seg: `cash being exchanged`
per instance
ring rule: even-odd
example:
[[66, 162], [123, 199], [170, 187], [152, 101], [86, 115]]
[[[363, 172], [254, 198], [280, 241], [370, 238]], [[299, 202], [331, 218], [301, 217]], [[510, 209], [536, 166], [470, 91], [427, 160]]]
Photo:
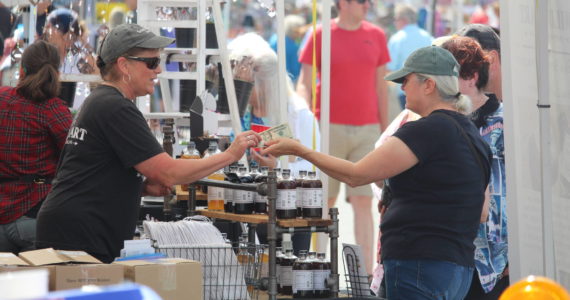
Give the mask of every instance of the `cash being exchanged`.
[[284, 123], [270, 128], [264, 131], [259, 133], [262, 139], [258, 145], [257, 147], [264, 147], [265, 143], [275, 139], [284, 137], [289, 138], [293, 138], [292, 132], [288, 123]]

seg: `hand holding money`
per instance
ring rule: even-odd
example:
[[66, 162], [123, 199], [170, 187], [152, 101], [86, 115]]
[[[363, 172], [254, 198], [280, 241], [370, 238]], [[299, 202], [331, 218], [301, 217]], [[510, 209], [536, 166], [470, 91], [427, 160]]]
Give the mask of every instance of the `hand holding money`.
[[270, 141], [279, 138], [293, 138], [290, 127], [287, 123], [286, 123], [275, 126], [271, 128], [259, 133], [262, 139], [258, 145], [258, 147], [264, 147], [265, 144]]
[[268, 141], [266, 145], [268, 147], [260, 151], [260, 155], [272, 155], [276, 157], [287, 155], [293, 155], [305, 158], [304, 155], [310, 152], [310, 150], [302, 145], [299, 141], [289, 138], [282, 137], [274, 140]]

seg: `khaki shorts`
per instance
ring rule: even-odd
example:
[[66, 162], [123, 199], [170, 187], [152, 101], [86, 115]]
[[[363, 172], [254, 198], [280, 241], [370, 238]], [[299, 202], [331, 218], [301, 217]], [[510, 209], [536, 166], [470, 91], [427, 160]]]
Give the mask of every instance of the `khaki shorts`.
[[[337, 124], [330, 124], [330, 144], [329, 153], [333, 156], [348, 160], [353, 162], [357, 162], [369, 153], [374, 150], [374, 145], [380, 135], [380, 131], [379, 124], [366, 125], [360, 126]], [[346, 184], [346, 196], [368, 196], [372, 197], [372, 191], [369, 183], [365, 185], [353, 188]], [[329, 176], [329, 183], [328, 192], [329, 198], [338, 196], [341, 182]]]

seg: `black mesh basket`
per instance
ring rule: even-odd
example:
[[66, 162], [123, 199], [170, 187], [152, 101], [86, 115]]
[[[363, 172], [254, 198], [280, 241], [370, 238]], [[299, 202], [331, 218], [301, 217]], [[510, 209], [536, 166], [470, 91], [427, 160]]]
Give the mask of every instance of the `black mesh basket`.
[[204, 246], [173, 246], [163, 245], [159, 246], [155, 245], [157, 252], [164, 254], [168, 257], [173, 258], [181, 258], [195, 260], [201, 263], [203, 275], [203, 299], [246, 300], [259, 298], [259, 288], [261, 284], [262, 260], [264, 249], [263, 245], [258, 245], [248, 244], [246, 249], [237, 247], [225, 246], [216, 246], [212, 247]]

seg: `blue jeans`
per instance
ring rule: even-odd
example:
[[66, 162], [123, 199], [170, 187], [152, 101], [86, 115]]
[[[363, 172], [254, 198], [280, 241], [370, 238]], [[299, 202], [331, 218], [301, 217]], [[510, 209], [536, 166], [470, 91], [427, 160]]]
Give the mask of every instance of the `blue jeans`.
[[36, 236], [36, 219], [25, 216], [23, 216], [12, 222], [7, 224], [0, 224], [0, 252], [7, 252], [18, 253], [22, 251], [27, 251], [36, 249], [34, 245]]
[[418, 300], [422, 299], [455, 300], [463, 300], [469, 289], [472, 279], [474, 268], [462, 266], [446, 261], [429, 260], [421, 259], [419, 260], [386, 260], [383, 262], [384, 266], [387, 294], [387, 299], [394, 300]]

